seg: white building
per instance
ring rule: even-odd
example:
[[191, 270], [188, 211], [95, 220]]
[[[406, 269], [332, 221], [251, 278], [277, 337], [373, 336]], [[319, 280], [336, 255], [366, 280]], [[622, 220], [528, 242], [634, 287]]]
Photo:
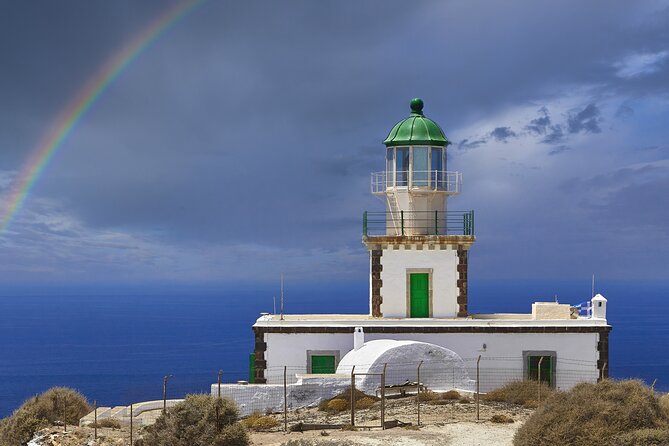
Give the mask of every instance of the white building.
[[[369, 313], [360, 315], [319, 314], [315, 315], [263, 315], [254, 323], [255, 347], [251, 381], [257, 384], [278, 384], [283, 382], [283, 367], [301, 374], [347, 373], [356, 361], [368, 367], [382, 357], [395, 357], [379, 348], [401, 352], [403, 362], [423, 360], [431, 345], [458, 370], [471, 368], [473, 358], [498, 359], [494, 367], [483, 367], [481, 373], [481, 390], [485, 391], [512, 379], [537, 378], [540, 363], [542, 379], [552, 386], [565, 389], [581, 381], [593, 381], [608, 376], [608, 335], [611, 329], [606, 320], [606, 299], [599, 295], [592, 299], [592, 310], [586, 317], [578, 316], [572, 307], [551, 302], [535, 303], [527, 314], [468, 314], [468, 268], [469, 252], [475, 241], [473, 211], [449, 211], [447, 205], [448, 198], [461, 192], [462, 174], [446, 170], [448, 140], [437, 124], [423, 115], [423, 101], [414, 98], [411, 102], [411, 115], [394, 126], [386, 140], [385, 170], [371, 175], [371, 192], [385, 201], [385, 212], [366, 212], [363, 218], [363, 242], [369, 251], [370, 263]], [[354, 351], [354, 330], [359, 344]], [[414, 342], [368, 342], [381, 340]], [[459, 385], [468, 380], [464, 374]]]

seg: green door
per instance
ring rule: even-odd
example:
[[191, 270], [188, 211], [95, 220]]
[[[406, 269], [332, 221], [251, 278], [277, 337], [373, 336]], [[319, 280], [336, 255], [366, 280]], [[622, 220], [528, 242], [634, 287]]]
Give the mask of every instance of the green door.
[[429, 273], [412, 273], [410, 276], [410, 317], [415, 318], [425, 318], [429, 317]]
[[331, 355], [311, 355], [311, 373], [316, 374], [331, 374], [335, 373], [335, 356]]

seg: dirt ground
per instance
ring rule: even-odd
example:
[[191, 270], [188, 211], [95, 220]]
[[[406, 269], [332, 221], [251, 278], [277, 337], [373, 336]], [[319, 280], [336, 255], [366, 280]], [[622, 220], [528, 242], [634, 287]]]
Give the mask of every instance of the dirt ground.
[[[383, 430], [379, 428], [359, 428], [352, 430], [330, 429], [283, 433], [283, 414], [271, 414], [280, 424], [269, 432], [250, 432], [251, 442], [256, 446], [280, 446], [287, 443], [291, 446], [372, 446], [390, 444], [397, 446], [447, 445], [478, 446], [490, 445], [499, 446], [511, 446], [514, 433], [527, 419], [533, 411], [519, 406], [502, 403], [482, 402], [480, 406], [480, 421], [476, 422], [476, 405], [472, 402], [449, 401], [439, 404], [421, 403], [421, 428], [416, 427], [417, 409], [414, 397], [395, 400], [387, 400], [385, 421], [397, 420], [411, 425]], [[66, 434], [60, 426], [42, 431], [40, 440], [29, 443], [30, 446], [120, 446], [129, 444], [129, 429], [98, 429], [98, 441], [93, 441], [93, 429], [69, 426]], [[288, 412], [288, 427], [294, 427], [299, 423], [350, 425], [350, 412], [331, 414], [312, 408]], [[380, 406], [377, 404], [369, 409], [356, 412], [356, 425], [380, 425]], [[504, 415], [512, 419], [514, 423], [504, 424], [493, 423], [489, 419], [494, 415]], [[133, 433], [135, 439], [142, 435], [138, 428]]]

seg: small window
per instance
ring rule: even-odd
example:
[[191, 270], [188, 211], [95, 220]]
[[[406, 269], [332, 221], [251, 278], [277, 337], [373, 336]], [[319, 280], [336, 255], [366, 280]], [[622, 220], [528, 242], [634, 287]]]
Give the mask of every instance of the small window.
[[544, 383], [545, 383], [550, 387], [555, 387], [555, 354], [541, 354], [537, 353], [538, 354], [532, 353], [526, 355], [525, 364], [526, 379], [533, 380], [539, 380]]
[[403, 147], [401, 148], [396, 148], [396, 186], [408, 186], [409, 162], [409, 147]]
[[316, 374], [331, 374], [335, 373], [335, 355], [311, 355], [311, 373]]

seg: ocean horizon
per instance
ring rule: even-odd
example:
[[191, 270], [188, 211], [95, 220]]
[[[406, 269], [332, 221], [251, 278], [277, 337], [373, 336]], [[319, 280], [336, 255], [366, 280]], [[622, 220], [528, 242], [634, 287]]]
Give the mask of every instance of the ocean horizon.
[[[163, 375], [173, 375], [168, 385], [168, 398], [179, 398], [189, 393], [208, 392], [220, 369], [225, 383], [248, 378], [248, 357], [253, 348], [252, 325], [261, 312], [273, 312], [273, 296], [279, 292], [270, 286], [239, 286], [183, 289], [168, 291], [121, 289], [102, 292], [72, 289], [49, 292], [5, 292], [0, 299], [0, 417], [6, 417], [25, 400], [53, 386], [73, 387], [100, 405], [111, 406], [162, 398]], [[669, 313], [669, 282], [603, 281], [596, 287], [608, 300], [608, 320], [613, 327], [610, 340], [610, 375], [614, 378], [639, 378], [650, 384], [656, 379], [656, 390], [669, 390], [669, 358], [661, 355], [658, 347], [669, 343], [669, 329], [666, 324]], [[470, 313], [531, 312], [531, 302], [553, 300], [556, 294], [559, 302], [575, 304], [587, 300], [590, 292], [588, 281], [474, 281], [470, 282]], [[368, 313], [368, 282], [362, 279], [354, 283], [286, 285], [285, 313]]]

